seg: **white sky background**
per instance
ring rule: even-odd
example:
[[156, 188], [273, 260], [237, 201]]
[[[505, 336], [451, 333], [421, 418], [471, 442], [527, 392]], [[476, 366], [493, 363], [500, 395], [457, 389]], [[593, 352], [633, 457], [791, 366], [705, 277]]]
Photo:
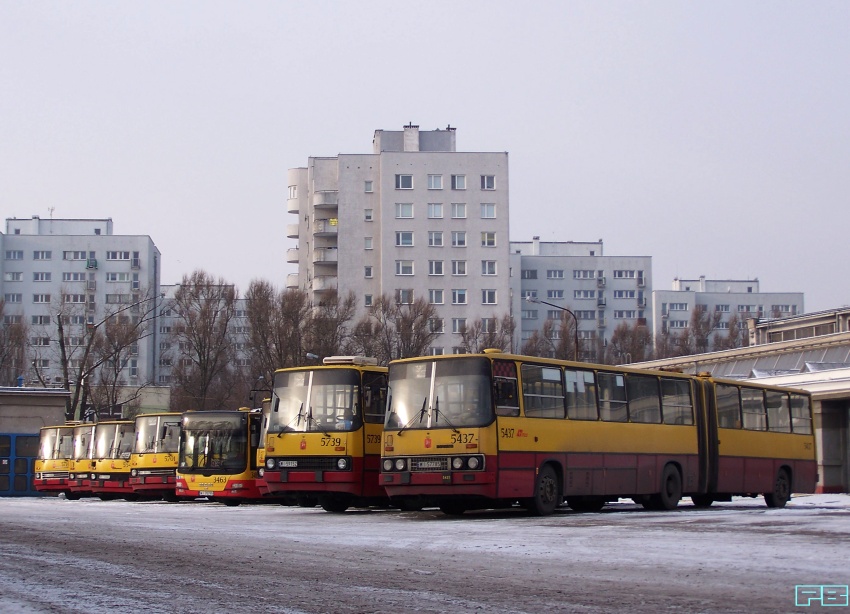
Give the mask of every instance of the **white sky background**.
[[163, 254], [163, 283], [173, 283], [197, 267], [246, 288], [253, 277], [265, 278], [282, 287], [295, 266], [285, 263], [285, 225], [297, 220], [285, 211], [287, 168], [306, 165], [307, 157], [370, 152], [374, 129], [398, 130], [411, 121], [424, 130], [456, 126], [458, 150], [510, 152], [511, 240], [584, 241], [604, 238], [606, 255], [652, 255], [654, 288], [668, 289], [673, 277], [760, 278], [762, 291], [804, 291], [807, 312], [850, 304], [850, 288], [840, 271], [850, 255], [850, 2], [443, 2], [15, 2], [0, 0], [0, 216], [17, 217], [70, 218], [113, 217], [116, 234], [149, 234]]

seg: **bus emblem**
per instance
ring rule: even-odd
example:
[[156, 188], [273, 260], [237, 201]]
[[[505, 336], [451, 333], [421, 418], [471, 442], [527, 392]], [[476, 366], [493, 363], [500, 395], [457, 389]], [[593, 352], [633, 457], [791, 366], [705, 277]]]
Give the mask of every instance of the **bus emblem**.
[[427, 437], [424, 440], [424, 447], [426, 448], [430, 448], [432, 443], [432, 442], [431, 438]]
[[306, 445], [306, 440], [304, 440], [302, 439], [300, 443], [300, 448], [301, 450], [305, 450], [307, 446]]

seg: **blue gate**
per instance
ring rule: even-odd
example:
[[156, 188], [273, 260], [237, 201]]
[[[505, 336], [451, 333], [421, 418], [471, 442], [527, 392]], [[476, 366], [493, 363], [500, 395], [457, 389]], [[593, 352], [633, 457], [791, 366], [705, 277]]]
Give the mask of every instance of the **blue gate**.
[[40, 495], [33, 489], [33, 479], [35, 460], [38, 452], [39, 440], [39, 435], [13, 434], [0, 433], [0, 497], [9, 496], [35, 496]]

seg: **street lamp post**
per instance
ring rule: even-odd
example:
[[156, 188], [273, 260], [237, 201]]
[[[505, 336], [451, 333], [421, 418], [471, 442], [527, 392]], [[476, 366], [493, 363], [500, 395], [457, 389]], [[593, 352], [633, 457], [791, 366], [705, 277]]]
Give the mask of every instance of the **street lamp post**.
[[574, 321], [574, 360], [578, 362], [578, 349], [579, 345], [578, 328], [578, 319], [574, 312], [567, 308], [545, 301], [536, 298], [529, 295], [530, 296], [526, 296], [526, 301], [532, 303], [544, 304], [550, 306], [568, 313], [571, 315]]

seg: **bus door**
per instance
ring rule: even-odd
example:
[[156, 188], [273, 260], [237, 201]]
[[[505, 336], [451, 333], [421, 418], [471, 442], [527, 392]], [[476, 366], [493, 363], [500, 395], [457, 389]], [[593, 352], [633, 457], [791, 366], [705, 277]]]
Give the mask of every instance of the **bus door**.
[[700, 458], [700, 472], [699, 487], [700, 491], [709, 493], [716, 492], [718, 482], [719, 450], [717, 408], [714, 392], [714, 385], [712, 381], [707, 379], [699, 379], [698, 383], [700, 400], [698, 415], [698, 429], [700, 446], [699, 450]]

